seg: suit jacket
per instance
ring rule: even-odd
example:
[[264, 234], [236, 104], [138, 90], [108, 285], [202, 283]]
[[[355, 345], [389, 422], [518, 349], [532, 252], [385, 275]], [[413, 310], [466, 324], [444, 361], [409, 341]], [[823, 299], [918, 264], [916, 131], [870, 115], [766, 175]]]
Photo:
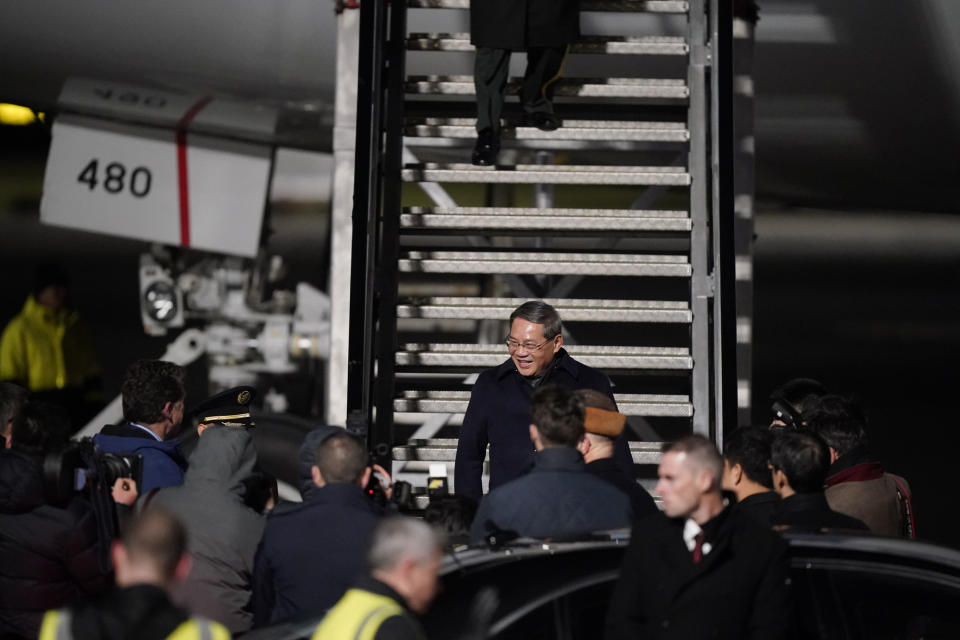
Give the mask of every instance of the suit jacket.
[[138, 490], [140, 496], [144, 496], [153, 490], [183, 484], [187, 463], [180, 448], [180, 442], [176, 440], [158, 441], [143, 430], [126, 423], [115, 425], [107, 425], [92, 440], [103, 452], [114, 453], [142, 454], [143, 458], [142, 482]]
[[[474, 385], [460, 432], [455, 467], [455, 492], [479, 501], [482, 495], [481, 475], [488, 442], [490, 446], [490, 485], [491, 490], [524, 474], [531, 468], [535, 451], [529, 435], [531, 401], [534, 389], [526, 378], [522, 376], [511, 359], [507, 359], [503, 364], [483, 371]], [[553, 385], [570, 389], [595, 389], [613, 398], [610, 381], [605, 374], [580, 363], [568, 355], [564, 349], [560, 349], [540, 385]], [[625, 432], [615, 442], [615, 458], [622, 467], [632, 472], [632, 461]]]
[[750, 517], [763, 526], [768, 527], [772, 526], [774, 515], [779, 508], [781, 500], [778, 494], [773, 491], [767, 491], [749, 496], [736, 504], [735, 508], [745, 515]]
[[857, 531], [869, 531], [867, 527], [862, 521], [830, 509], [823, 491], [818, 493], [795, 494], [782, 500], [777, 511], [773, 514], [773, 525], [779, 528], [784, 527], [793, 530], [813, 532], [819, 532], [826, 529]]
[[605, 637], [609, 640], [633, 638], [654, 639], [738, 639], [773, 640], [785, 638], [792, 622], [788, 585], [787, 546], [780, 537], [734, 509], [727, 508], [703, 527], [712, 549], [696, 564], [682, 537], [684, 519], [670, 519], [661, 513], [635, 522], [631, 539], [609, 607]]
[[523, 50], [530, 47], [561, 46], [579, 40], [580, 0], [473, 0], [470, 4], [470, 18], [471, 40], [475, 46], [502, 49]]
[[574, 448], [554, 447], [538, 452], [534, 469], [528, 474], [490, 492], [481, 502], [471, 529], [471, 541], [480, 541], [493, 530], [512, 531], [521, 536], [540, 538], [571, 538], [587, 535], [591, 532], [630, 526], [631, 512], [628, 499], [620, 490], [587, 472], [581, 454]]

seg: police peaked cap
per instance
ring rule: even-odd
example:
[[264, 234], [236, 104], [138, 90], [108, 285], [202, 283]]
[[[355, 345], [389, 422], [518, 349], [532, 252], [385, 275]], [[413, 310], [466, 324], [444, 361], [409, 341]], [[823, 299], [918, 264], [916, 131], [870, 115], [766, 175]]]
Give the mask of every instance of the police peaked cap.
[[254, 426], [250, 411], [250, 405], [256, 394], [255, 388], [250, 386], [239, 386], [221, 392], [203, 401], [192, 410], [191, 414], [203, 424], [228, 424], [242, 426]]

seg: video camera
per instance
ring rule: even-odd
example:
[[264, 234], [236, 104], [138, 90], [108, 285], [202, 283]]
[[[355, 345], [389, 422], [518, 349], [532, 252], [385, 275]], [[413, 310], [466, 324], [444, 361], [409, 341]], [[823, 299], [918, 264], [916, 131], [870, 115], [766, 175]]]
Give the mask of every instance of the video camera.
[[74, 492], [106, 488], [108, 495], [117, 478], [129, 478], [134, 480], [138, 487], [142, 486], [143, 457], [139, 454], [114, 454], [101, 451], [90, 437], [68, 444], [66, 448], [48, 454], [44, 462], [45, 490], [48, 501], [55, 504], [61, 504], [69, 500]]
[[142, 487], [143, 458], [141, 454], [114, 454], [101, 451], [89, 436], [77, 442], [70, 442], [65, 448], [49, 453], [44, 460], [44, 489], [48, 504], [64, 504], [77, 494], [82, 493], [90, 503], [95, 517], [99, 546], [98, 560], [102, 571], [108, 572], [111, 567], [109, 553], [111, 541], [116, 537], [119, 529], [116, 507], [112, 497], [112, 487], [118, 478], [129, 478], [134, 480], [138, 487]]

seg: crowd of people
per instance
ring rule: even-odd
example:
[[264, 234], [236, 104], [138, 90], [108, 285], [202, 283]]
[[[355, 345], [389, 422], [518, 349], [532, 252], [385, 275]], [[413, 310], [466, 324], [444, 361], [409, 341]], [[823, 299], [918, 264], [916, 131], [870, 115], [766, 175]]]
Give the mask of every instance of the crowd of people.
[[[394, 514], [370, 498], [367, 487], [379, 475], [389, 496], [389, 473], [370, 463], [365, 443], [342, 428], [320, 427], [306, 435], [298, 457], [302, 502], [279, 501], [275, 481], [258, 466], [250, 408], [257, 394], [252, 386], [228, 389], [186, 410], [185, 371], [172, 363], [143, 359], [129, 366], [122, 384], [123, 422], [105, 427], [93, 439], [98, 455], [132, 456], [142, 462], [117, 478], [87, 473], [86, 486], [53, 499], [44, 470], [73, 433], [67, 413], [12, 382], [0, 382], [0, 422], [6, 447], [0, 453], [0, 638], [131, 638], [222, 638], [293, 620], [318, 619], [314, 638], [366, 637], [381, 640], [425, 637], [418, 619], [436, 595], [443, 551], [452, 541], [494, 546], [531, 539], [561, 542], [591, 538], [599, 531], [631, 529], [631, 540], [607, 611], [606, 638], [653, 637], [670, 628], [670, 637], [704, 638], [703, 618], [711, 619], [710, 637], [787, 638], [792, 614], [784, 530], [916, 536], [909, 486], [870, 457], [864, 413], [856, 404], [807, 379], [793, 380], [775, 393], [773, 424], [740, 428], [727, 433], [723, 453], [705, 436], [690, 435], [664, 445], [655, 490], [662, 508], [635, 478], [627, 442], [627, 420], [616, 405], [608, 377], [566, 354], [559, 314], [546, 303], [531, 300], [511, 314], [507, 361], [479, 375], [464, 419], [455, 472], [455, 495], [438, 497], [421, 519]], [[482, 463], [489, 446], [490, 492], [482, 494]], [[197, 427], [189, 455], [182, 450], [184, 426]]]

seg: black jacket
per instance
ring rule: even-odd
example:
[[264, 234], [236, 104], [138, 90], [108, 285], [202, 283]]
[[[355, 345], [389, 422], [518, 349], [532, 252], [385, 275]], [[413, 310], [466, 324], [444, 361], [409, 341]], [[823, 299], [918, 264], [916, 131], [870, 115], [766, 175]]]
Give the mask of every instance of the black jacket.
[[785, 637], [792, 622], [788, 588], [787, 546], [779, 536], [729, 507], [703, 526], [712, 549], [696, 564], [682, 537], [684, 521], [659, 514], [635, 522], [631, 539], [609, 607], [605, 637], [609, 640], [641, 638], [645, 640], [658, 639], [776, 640]]
[[[531, 402], [534, 389], [526, 378], [519, 373], [511, 358], [500, 365], [483, 371], [474, 385], [460, 432], [455, 467], [455, 492], [479, 501], [482, 495], [481, 479], [483, 463], [488, 442], [490, 446], [490, 490], [524, 474], [531, 467], [535, 450], [529, 436]], [[568, 355], [564, 349], [560, 349], [539, 385], [553, 385], [570, 389], [591, 389], [599, 391], [613, 398], [610, 382], [605, 374], [580, 363]], [[632, 460], [625, 434], [616, 439], [614, 458], [626, 469], [632, 470]]]
[[366, 554], [373, 531], [384, 514], [358, 485], [345, 484], [329, 484], [310, 492], [302, 506], [269, 517], [255, 558], [253, 592], [254, 625], [260, 626], [288, 619], [302, 613], [323, 611], [331, 607], [364, 571]]
[[139, 640], [160, 640], [166, 638], [189, 617], [186, 611], [172, 604], [164, 591], [156, 586], [144, 584], [119, 589], [99, 600], [73, 607], [71, 628], [74, 640], [124, 640], [135, 637]]
[[656, 513], [658, 509], [653, 499], [647, 491], [642, 487], [611, 458], [602, 458], [586, 464], [586, 470], [591, 474], [615, 486], [629, 498], [634, 519], [645, 517]]
[[587, 472], [581, 454], [574, 448], [556, 447], [538, 451], [534, 467], [530, 473], [490, 492], [481, 502], [471, 529], [471, 541], [478, 542], [497, 530], [511, 532], [523, 537], [567, 539], [585, 536], [594, 531], [628, 527], [631, 521], [631, 513], [628, 498], [621, 491]]
[[869, 531], [868, 527], [861, 521], [853, 517], [831, 510], [823, 492], [795, 494], [782, 500], [777, 510], [773, 515], [773, 524], [778, 528], [787, 528], [791, 530], [814, 532], [820, 532], [826, 529], [833, 530], [848, 530], [854, 532]]
[[735, 508], [745, 515], [752, 518], [760, 524], [766, 527], [772, 526], [774, 515], [779, 508], [781, 500], [778, 494], [773, 491], [767, 491], [749, 496], [736, 504]]
[[473, 0], [470, 4], [470, 18], [471, 42], [478, 47], [521, 50], [531, 47], [560, 46], [575, 42], [579, 37], [579, 0]]
[[36, 638], [44, 612], [69, 604], [82, 595], [101, 593], [110, 587], [111, 577], [101, 571], [98, 564], [98, 542], [94, 514], [87, 500], [78, 494], [61, 508], [45, 504], [43, 492], [42, 458], [14, 449], [0, 451], [0, 638], [7, 634]]

